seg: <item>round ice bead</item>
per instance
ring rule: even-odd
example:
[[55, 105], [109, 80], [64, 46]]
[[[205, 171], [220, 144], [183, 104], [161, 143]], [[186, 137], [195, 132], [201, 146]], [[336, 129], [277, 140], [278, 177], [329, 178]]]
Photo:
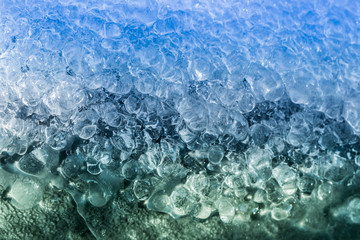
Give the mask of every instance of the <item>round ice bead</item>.
[[11, 198], [11, 202], [16, 208], [21, 209], [28, 209], [33, 207], [38, 204], [41, 200], [43, 196], [43, 189], [39, 182], [36, 180], [32, 178], [25, 177], [21, 177], [15, 181], [11, 187], [10, 192], [9, 190], [8, 195]]
[[224, 150], [221, 146], [217, 145], [213, 145], [215, 146], [211, 146], [208, 151], [208, 158], [210, 163], [215, 164], [220, 164], [224, 156]]
[[125, 179], [126, 178], [128, 180], [132, 180], [136, 178], [138, 171], [138, 164], [134, 161], [127, 161], [122, 167], [122, 168], [121, 172]]
[[121, 124], [123, 123], [123, 117], [117, 110], [114, 104], [110, 103], [106, 103], [101, 106], [101, 114], [103, 119], [109, 126], [113, 127], [117, 127]]
[[98, 162], [94, 160], [87, 160], [86, 164], [88, 173], [90, 173], [92, 175], [98, 175], [103, 171], [101, 167], [101, 164]]
[[360, 198], [356, 197], [357, 198], [354, 198], [349, 202], [347, 206], [347, 210], [349, 213], [349, 217], [352, 222], [356, 224], [360, 224]]
[[267, 199], [266, 192], [264, 190], [260, 189], [256, 190], [256, 191], [253, 196], [253, 201], [257, 203], [264, 203]]
[[212, 69], [211, 66], [210, 62], [204, 58], [199, 58], [191, 61], [191, 68], [192, 74], [195, 80], [199, 81], [203, 81], [208, 79], [210, 78], [211, 70]]
[[101, 184], [96, 181], [91, 180], [89, 181], [88, 182], [88, 200], [92, 205], [96, 207], [100, 207], [104, 206], [107, 202], [108, 201], [108, 197], [106, 192], [104, 188]]
[[283, 163], [279, 165], [272, 170], [273, 176], [277, 181], [282, 188], [285, 193], [288, 194], [292, 194], [296, 192], [296, 172], [286, 164], [283, 164]]
[[155, 76], [152, 73], [148, 72], [140, 72], [138, 76], [135, 78], [134, 83], [135, 86], [137, 90], [141, 93], [146, 94], [150, 94], [153, 90], [156, 80]]
[[52, 126], [45, 128], [46, 142], [49, 146], [55, 150], [61, 150], [65, 148], [67, 144], [67, 134], [66, 132], [55, 127], [50, 127]]
[[97, 128], [97, 126], [95, 125], [87, 125], [89, 126], [84, 126], [81, 131], [79, 135], [80, 138], [84, 139], [88, 139], [94, 136], [96, 132]]
[[355, 164], [360, 167], [360, 155], [356, 155], [358, 156], [355, 156]]
[[126, 110], [131, 114], [135, 114], [139, 112], [141, 105], [141, 101], [138, 97], [134, 95], [130, 95], [124, 102]]
[[318, 197], [321, 200], [326, 200], [331, 197], [331, 195], [333, 191], [333, 184], [330, 182], [324, 182], [320, 184], [317, 191]]
[[271, 211], [271, 217], [275, 220], [280, 221], [285, 219], [289, 217], [290, 213], [288, 209], [287, 208], [279, 207], [274, 207]]
[[246, 92], [245, 92], [238, 101], [238, 105], [240, 110], [242, 113], [246, 113], [250, 112], [255, 108], [256, 100], [253, 94], [254, 93]]
[[176, 186], [170, 196], [170, 198], [173, 208], [174, 213], [181, 216], [186, 215], [190, 213], [190, 209], [192, 204], [190, 200], [190, 193], [183, 185], [180, 185]]
[[170, 210], [170, 199], [168, 195], [164, 194], [164, 192], [162, 191], [156, 191], [158, 192], [153, 193], [147, 202], [147, 207], [152, 210], [163, 212], [169, 212]]
[[208, 177], [206, 175], [202, 174], [196, 174], [198, 175], [194, 175], [189, 178], [188, 181], [190, 185], [191, 190], [198, 194], [199, 194], [203, 195], [207, 193], [209, 189], [210, 181]]
[[205, 202], [201, 202], [198, 208], [195, 212], [194, 217], [198, 218], [199, 219], [205, 219], [209, 218], [212, 212], [212, 208], [210, 204]]
[[218, 209], [220, 217], [221, 220], [225, 223], [230, 223], [233, 219], [235, 215], [235, 209], [234, 205], [230, 199], [224, 198], [222, 198], [217, 201], [219, 201], [218, 205]]
[[66, 178], [75, 179], [78, 177], [81, 171], [85, 161], [85, 157], [82, 155], [69, 155], [64, 161], [61, 168], [61, 172]]
[[316, 182], [314, 178], [310, 176], [306, 175], [304, 175], [300, 177], [297, 183], [298, 189], [302, 192], [307, 194], [311, 194], [313, 190], [315, 187]]
[[271, 135], [271, 131], [270, 128], [262, 124], [256, 124], [252, 126], [251, 127], [251, 135], [254, 142], [257, 146], [261, 146], [265, 144], [267, 142]]
[[41, 153], [39, 153], [40, 149], [36, 149], [30, 153], [20, 158], [16, 165], [19, 170], [28, 174], [35, 175], [39, 174], [44, 168], [46, 163], [47, 157], [48, 156], [41, 156]]
[[153, 188], [150, 181], [146, 180], [137, 180], [134, 182], [133, 189], [134, 193], [136, 197], [140, 200], [145, 200], [149, 198], [151, 194], [152, 188]]

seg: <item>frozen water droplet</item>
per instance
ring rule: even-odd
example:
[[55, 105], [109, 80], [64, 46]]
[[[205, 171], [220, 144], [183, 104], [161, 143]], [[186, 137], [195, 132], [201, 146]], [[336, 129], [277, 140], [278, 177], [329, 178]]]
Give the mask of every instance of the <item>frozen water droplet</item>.
[[356, 155], [358, 156], [355, 156], [355, 164], [360, 167], [360, 155]]
[[254, 202], [259, 203], [263, 203], [267, 200], [266, 193], [264, 190], [260, 189], [259, 189], [254, 193], [253, 200]]
[[224, 150], [221, 146], [217, 145], [213, 145], [215, 146], [211, 146], [208, 151], [208, 156], [209, 162], [216, 165], [219, 164], [222, 160], [224, 156]]
[[156, 80], [156, 79], [152, 73], [148, 72], [141, 72], [135, 80], [135, 82], [134, 84], [136, 88], [139, 92], [144, 94], [148, 94], [152, 93]]
[[198, 58], [200, 59], [196, 59], [191, 62], [191, 70], [193, 71], [193, 75], [195, 79], [199, 81], [203, 81], [207, 79], [209, 79], [211, 72], [211, 65], [207, 60], [203, 58]]
[[82, 170], [83, 169], [81, 169], [84, 164], [85, 160], [83, 155], [70, 155], [65, 159], [61, 168], [61, 172], [66, 178], [75, 179], [76, 179]]
[[179, 185], [177, 186], [176, 186], [170, 196], [170, 198], [173, 208], [173, 210], [176, 215], [183, 216], [189, 214], [191, 209], [190, 194], [190, 193], [183, 185]]
[[249, 149], [247, 152], [247, 158], [250, 169], [250, 170], [255, 172], [257, 176], [257, 178], [264, 180], [268, 180], [271, 176], [271, 172], [272, 168], [271, 164], [272, 162], [272, 155], [271, 151], [264, 149]]
[[271, 217], [275, 220], [280, 221], [285, 219], [289, 217], [290, 213], [288, 209], [285, 209], [281, 207], [274, 207], [271, 211]]
[[267, 142], [271, 135], [271, 131], [270, 128], [262, 124], [256, 124], [252, 126], [251, 127], [251, 135], [254, 141], [254, 142], [257, 146], [261, 146], [265, 144]]
[[130, 95], [124, 102], [126, 110], [130, 113], [133, 114], [135, 114], [139, 112], [141, 105], [141, 101], [138, 97], [134, 95]]
[[123, 175], [125, 179], [130, 180], [134, 180], [136, 178], [138, 171], [138, 164], [134, 161], [127, 161], [123, 166], [121, 172], [122, 170], [122, 175]]
[[320, 184], [317, 191], [318, 197], [321, 200], [325, 200], [331, 197], [331, 195], [333, 191], [333, 187], [332, 183], [328, 182], [324, 182]]
[[250, 112], [255, 108], [256, 100], [253, 94], [248, 92], [245, 92], [242, 96], [238, 103], [239, 108], [242, 113], [246, 113]]
[[231, 200], [226, 198], [222, 198], [220, 199], [219, 200], [218, 207], [220, 218], [224, 223], [230, 223], [233, 219], [235, 215], [235, 208]]
[[80, 138], [84, 139], [88, 139], [94, 136], [96, 132], [97, 128], [96, 125], [91, 125], [83, 127], [79, 136]]
[[134, 183], [133, 190], [136, 197], [140, 200], [145, 200], [149, 198], [153, 187], [152, 186], [150, 182], [151, 181], [146, 180], [142, 181], [143, 180], [136, 180]]
[[11, 202], [16, 208], [21, 209], [28, 209], [33, 207], [40, 202], [43, 196], [43, 189], [41, 185], [35, 179], [24, 177], [20, 177], [22, 178], [17, 179], [11, 187], [10, 191], [9, 191], [8, 195], [11, 199]]
[[163, 191], [157, 191], [149, 198], [147, 203], [147, 207], [152, 210], [162, 212], [169, 212], [170, 210], [169, 208], [170, 204], [170, 200], [169, 196], [163, 193]]
[[356, 224], [360, 224], [360, 198], [353, 198], [349, 203], [347, 207], [347, 211], [349, 212], [349, 217], [352, 222]]
[[195, 214], [194, 213], [194, 217], [195, 217], [199, 219], [205, 219], [209, 218], [212, 212], [212, 208], [210, 204], [203, 202], [201, 202], [199, 207]]
[[87, 169], [88, 172], [93, 175], [99, 175], [102, 171], [101, 167], [101, 163], [94, 160], [92, 160], [88, 159], [86, 163]]
[[45, 130], [46, 138], [46, 142], [49, 146], [55, 150], [61, 150], [65, 148], [67, 144], [67, 137], [65, 132], [58, 129], [54, 127], [47, 127]]
[[44, 156], [45, 159], [41, 158], [41, 156], [37, 156], [36, 152], [40, 151], [36, 149], [30, 153], [20, 158], [20, 159], [17, 164], [18, 169], [28, 174], [35, 175], [39, 174], [44, 168], [46, 161], [46, 157], [48, 156]]
[[278, 203], [284, 198], [281, 187], [278, 184], [274, 179], [271, 179], [265, 183], [265, 190], [267, 193], [267, 199], [272, 202], [274, 203]]
[[208, 192], [209, 188], [210, 182], [209, 178], [203, 174], [198, 174], [190, 177], [188, 180], [191, 190], [198, 194], [203, 195], [204, 195]]
[[316, 182], [314, 178], [310, 176], [306, 175], [305, 175], [301, 177], [300, 177], [297, 183], [297, 185], [300, 191], [307, 194], [311, 194], [313, 190], [315, 187]]
[[282, 188], [284, 192], [285, 193], [289, 195], [295, 193], [297, 189], [296, 182], [296, 172], [292, 169], [286, 164], [282, 163], [273, 169], [272, 172], [274, 177]]
[[88, 200], [92, 205], [96, 207], [100, 207], [104, 206], [107, 202], [108, 201], [108, 197], [104, 188], [101, 184], [96, 181], [91, 180], [89, 181], [88, 182]]

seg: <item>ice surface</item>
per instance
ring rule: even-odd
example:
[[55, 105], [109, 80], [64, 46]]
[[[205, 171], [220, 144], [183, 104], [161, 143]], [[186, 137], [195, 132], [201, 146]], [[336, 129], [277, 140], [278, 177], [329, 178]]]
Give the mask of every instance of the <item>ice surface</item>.
[[224, 223], [249, 222], [254, 219], [290, 220], [306, 229], [321, 223], [325, 232], [327, 222], [318, 214], [336, 209], [339, 202], [346, 203], [344, 216], [353, 224], [358, 224], [357, 214], [359, 173], [360, 169], [360, 72], [359, 68], [360, 50], [359, 8], [356, 3], [329, 1], [311, 3], [304, 1], [275, 3], [253, 1], [217, 1], [210, 4], [205, 1], [125, 1], [116, 4], [112, 1], [34, 1], [16, 2], [4, 0], [0, 5], [0, 168], [19, 179], [4, 184], [13, 205], [20, 209], [35, 207], [43, 195], [43, 186], [52, 187], [51, 182], [59, 182], [58, 187], [70, 193], [78, 203], [86, 202], [95, 207], [103, 207], [122, 193], [129, 201], [145, 203], [148, 209], [166, 213], [174, 217], [191, 216], [202, 220], [218, 215]]

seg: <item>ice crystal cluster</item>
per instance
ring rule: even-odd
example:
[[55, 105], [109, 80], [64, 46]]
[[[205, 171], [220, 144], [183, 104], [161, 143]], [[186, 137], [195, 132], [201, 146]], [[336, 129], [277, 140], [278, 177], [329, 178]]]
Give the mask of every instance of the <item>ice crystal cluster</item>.
[[130, 201], [144, 203], [149, 210], [167, 213], [175, 218], [191, 215], [195, 220], [219, 217], [224, 223], [235, 224], [270, 218], [274, 221], [288, 221], [302, 228], [316, 231], [328, 229], [328, 219], [336, 219], [351, 224], [360, 224], [360, 2], [323, 0], [309, 1], [216, 1], [186, 0], [76, 1], [1, 0], [0, 5], [0, 150], [1, 168], [0, 183], [8, 188], [6, 195], [17, 209], [29, 209], [41, 203], [45, 188], [50, 187], [68, 191], [80, 207], [87, 204], [100, 208], [110, 203], [117, 194], [125, 194]]

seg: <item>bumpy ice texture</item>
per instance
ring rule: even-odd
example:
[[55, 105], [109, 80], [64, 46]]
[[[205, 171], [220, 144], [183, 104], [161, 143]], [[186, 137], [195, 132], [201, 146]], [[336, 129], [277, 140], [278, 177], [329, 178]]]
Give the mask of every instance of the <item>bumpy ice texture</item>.
[[92, 224], [86, 209], [107, 207], [120, 192], [131, 202], [145, 203], [148, 209], [169, 214], [175, 218], [187, 216], [204, 220], [216, 214], [224, 222], [230, 224], [251, 224], [254, 220], [288, 221], [299, 228], [332, 234], [334, 222], [343, 220], [352, 227], [359, 223], [360, 150], [360, 4], [356, 1], [303, 1], [276, 3], [256, 1], [133, 1], [0, 1], [0, 154], [2, 171], [11, 173], [18, 178], [1, 178], [1, 185], [9, 188], [7, 196], [18, 210], [33, 208], [41, 202], [46, 188], [59, 188], [71, 194], [93, 234], [100, 238], [103, 231]]

